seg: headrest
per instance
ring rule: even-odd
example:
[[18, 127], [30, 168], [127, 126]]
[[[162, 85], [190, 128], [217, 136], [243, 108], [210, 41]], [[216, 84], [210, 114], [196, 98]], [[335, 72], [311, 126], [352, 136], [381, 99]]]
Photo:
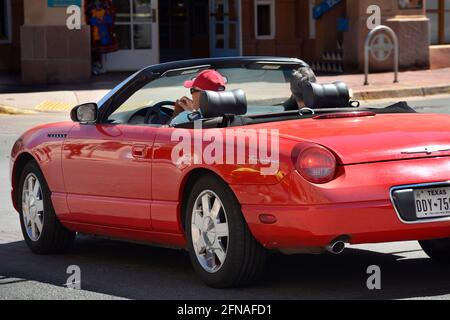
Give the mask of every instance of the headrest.
[[321, 84], [306, 82], [303, 86], [303, 96], [306, 107], [313, 109], [326, 108], [345, 108], [349, 107], [350, 94], [347, 85], [343, 82], [335, 82], [331, 84]]
[[243, 90], [239, 89], [238, 90], [218, 92], [210, 91], [205, 91], [201, 93], [200, 102], [200, 108], [203, 118], [211, 118], [223, 116], [226, 114], [243, 115], [247, 113], [247, 101], [246, 96]]

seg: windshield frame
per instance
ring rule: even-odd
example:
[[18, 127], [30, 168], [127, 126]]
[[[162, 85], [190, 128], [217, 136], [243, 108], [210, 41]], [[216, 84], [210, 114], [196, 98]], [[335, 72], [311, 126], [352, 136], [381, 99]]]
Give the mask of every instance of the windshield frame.
[[97, 123], [107, 123], [109, 116], [113, 113], [130, 97], [136, 92], [151, 82], [164, 76], [171, 76], [170, 73], [174, 75], [181, 74], [184, 72], [192, 72], [193, 74], [199, 70], [206, 69], [237, 68], [255, 69], [274, 68], [278, 70], [294, 70], [303, 67], [310, 67], [304, 61], [294, 58], [266, 57], [232, 57], [230, 58], [217, 58], [188, 60], [165, 63], [151, 66], [137, 72], [118, 85], [102, 99], [98, 102], [99, 110]]

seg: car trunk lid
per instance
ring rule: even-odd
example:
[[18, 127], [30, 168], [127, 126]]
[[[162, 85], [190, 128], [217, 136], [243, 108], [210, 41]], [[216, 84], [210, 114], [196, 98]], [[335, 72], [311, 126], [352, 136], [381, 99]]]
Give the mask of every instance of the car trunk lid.
[[324, 146], [335, 152], [344, 165], [361, 163], [399, 160], [443, 156], [450, 156], [450, 116], [430, 114], [382, 114], [376, 115], [350, 118], [310, 119], [286, 122], [279, 126], [281, 136], [287, 138], [311, 141]]

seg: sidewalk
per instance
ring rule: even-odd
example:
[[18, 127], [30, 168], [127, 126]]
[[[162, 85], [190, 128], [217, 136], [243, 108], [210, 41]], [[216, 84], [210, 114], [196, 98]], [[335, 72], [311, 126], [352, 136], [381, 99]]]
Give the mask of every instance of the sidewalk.
[[111, 73], [95, 77], [88, 83], [83, 83], [52, 85], [45, 86], [41, 85], [25, 85], [21, 83], [19, 75], [15, 74], [11, 75], [10, 74], [0, 73], [0, 113], [9, 113], [16, 108], [17, 113], [24, 111], [52, 112], [59, 111], [68, 111], [76, 105], [89, 102], [97, 102], [108, 92], [122, 81], [128, 77], [131, 73]]
[[441, 69], [413, 71], [399, 72], [399, 83], [393, 83], [394, 77], [394, 73], [383, 73], [369, 74], [369, 81], [370, 85], [364, 87], [364, 74], [343, 75], [318, 77], [319, 83], [328, 83], [336, 81], [342, 81], [346, 83], [353, 92], [353, 99], [358, 100], [371, 100], [393, 98], [398, 98], [416, 96], [425, 96], [437, 94], [450, 94], [450, 68], [445, 68]]
[[[8, 83], [5, 79], [5, 75], [0, 75], [0, 113], [7, 114], [37, 112], [66, 112], [76, 105], [88, 102], [95, 102], [99, 100], [111, 89], [127, 77], [127, 74], [111, 74], [94, 78], [92, 82], [83, 84], [48, 86], [43, 87], [35, 86], [26, 86], [12, 82]], [[344, 81], [352, 91], [354, 100], [393, 99], [416, 96], [426, 96], [436, 94], [450, 94], [450, 68], [441, 69], [403, 72], [399, 73], [399, 83], [393, 83], [394, 73], [381, 73], [369, 75], [370, 86], [364, 86], [364, 74], [358, 74], [327, 76], [318, 76], [318, 83], [328, 83], [338, 81]]]

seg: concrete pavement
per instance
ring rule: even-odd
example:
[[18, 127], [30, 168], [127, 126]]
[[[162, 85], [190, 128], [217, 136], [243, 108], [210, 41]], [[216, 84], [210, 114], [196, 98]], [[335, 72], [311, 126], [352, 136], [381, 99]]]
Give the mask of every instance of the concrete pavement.
[[364, 86], [364, 74], [339, 75], [319, 77], [319, 82], [324, 83], [328, 83], [336, 81], [344, 81], [354, 92], [353, 98], [357, 100], [394, 99], [403, 97], [424, 96], [428, 96], [438, 94], [450, 94], [450, 68], [442, 68], [444, 69], [423, 70], [399, 72], [399, 83], [393, 83], [394, 77], [394, 73], [375, 73], [369, 75], [369, 79], [370, 85]]

